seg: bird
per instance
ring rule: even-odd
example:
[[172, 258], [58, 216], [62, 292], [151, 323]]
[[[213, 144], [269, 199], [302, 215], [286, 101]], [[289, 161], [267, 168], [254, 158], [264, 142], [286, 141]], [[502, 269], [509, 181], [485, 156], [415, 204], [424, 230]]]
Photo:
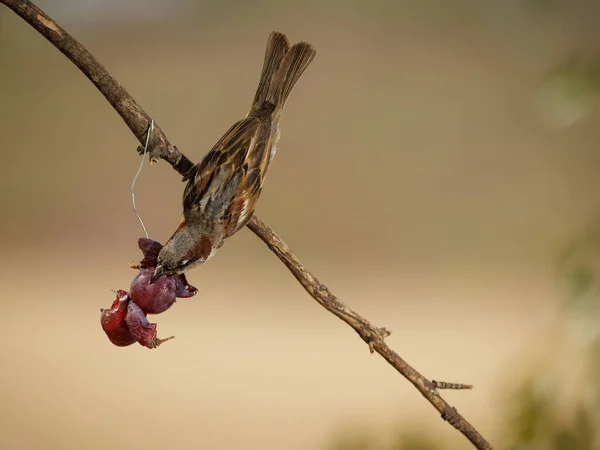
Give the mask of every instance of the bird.
[[180, 274], [200, 265], [213, 256], [226, 240], [246, 225], [251, 218], [262, 189], [266, 174], [275, 155], [280, 135], [279, 121], [290, 93], [300, 77], [315, 57], [316, 51], [309, 43], [301, 42], [291, 45], [285, 34], [275, 31], [269, 35], [259, 84], [249, 111], [244, 118], [234, 123], [198, 164], [194, 165], [184, 178], [187, 182], [183, 195], [183, 220], [158, 254], [157, 263], [152, 282], [164, 276]]

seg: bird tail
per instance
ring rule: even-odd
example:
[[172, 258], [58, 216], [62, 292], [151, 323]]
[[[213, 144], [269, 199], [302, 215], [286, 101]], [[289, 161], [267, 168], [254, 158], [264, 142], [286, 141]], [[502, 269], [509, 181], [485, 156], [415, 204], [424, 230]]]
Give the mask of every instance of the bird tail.
[[313, 47], [307, 43], [301, 42], [290, 47], [289, 41], [284, 34], [277, 32], [272, 32], [268, 40], [263, 68], [258, 88], [249, 114], [261, 112], [273, 115], [273, 121], [277, 121], [284, 108], [287, 99], [292, 89], [304, 71], [312, 61], [316, 53]]

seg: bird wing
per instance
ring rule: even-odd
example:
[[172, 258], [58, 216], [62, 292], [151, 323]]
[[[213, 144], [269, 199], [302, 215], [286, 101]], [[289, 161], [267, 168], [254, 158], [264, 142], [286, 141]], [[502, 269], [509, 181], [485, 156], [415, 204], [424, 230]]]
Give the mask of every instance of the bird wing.
[[224, 228], [224, 238], [228, 237], [246, 224], [252, 214], [261, 189], [268, 164], [271, 144], [271, 124], [269, 120], [263, 120], [251, 115], [235, 123], [223, 136], [191, 173], [183, 196], [184, 216], [186, 220], [203, 220], [208, 233], [216, 227]]

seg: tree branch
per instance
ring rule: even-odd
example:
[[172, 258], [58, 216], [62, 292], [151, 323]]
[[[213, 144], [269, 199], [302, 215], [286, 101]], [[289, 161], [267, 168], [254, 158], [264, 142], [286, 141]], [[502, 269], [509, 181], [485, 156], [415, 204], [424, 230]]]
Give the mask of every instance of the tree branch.
[[[147, 114], [122, 86], [114, 79], [97, 59], [84, 47], [45, 13], [30, 1], [16, 0], [0, 0], [41, 34], [77, 66], [96, 87], [118, 113], [141, 144], [145, 143], [146, 135], [151, 119]], [[165, 160], [180, 174], [185, 175], [194, 164], [174, 146], [170, 144], [160, 127], [155, 122], [150, 142], [149, 155], [151, 161]]]
[[[320, 305], [352, 327], [368, 345], [371, 352], [377, 352], [402, 375], [411, 382], [432, 405], [441, 413], [442, 417], [463, 434], [478, 449], [491, 449], [491, 446], [470, 423], [465, 420], [458, 412], [440, 397], [436, 388], [439, 384], [431, 382], [413, 368], [386, 344], [384, 339], [391, 333], [387, 330], [375, 326], [343, 303], [335, 296], [306, 269], [281, 238], [255, 215], [247, 225], [276, 254], [304, 288]], [[92, 82], [118, 113], [142, 145], [151, 120], [148, 115], [129, 94], [86, 49], [40, 9], [30, 1], [18, 0], [0, 0], [4, 4], [22, 18], [41, 34], [74, 63]], [[155, 123], [150, 141], [150, 161], [166, 160], [179, 174], [185, 176], [193, 164], [189, 159], [170, 143], [160, 128]]]

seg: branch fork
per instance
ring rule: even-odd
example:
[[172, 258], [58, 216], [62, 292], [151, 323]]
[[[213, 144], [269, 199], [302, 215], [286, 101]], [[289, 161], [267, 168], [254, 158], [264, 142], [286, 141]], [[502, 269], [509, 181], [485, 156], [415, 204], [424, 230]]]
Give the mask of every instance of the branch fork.
[[384, 342], [385, 338], [391, 335], [391, 331], [383, 327], [381, 328], [376, 327], [374, 331], [370, 332], [365, 336], [360, 336], [367, 342], [369, 349], [370, 353], [375, 353], [375, 346], [378, 345], [380, 346], [385, 344]]

